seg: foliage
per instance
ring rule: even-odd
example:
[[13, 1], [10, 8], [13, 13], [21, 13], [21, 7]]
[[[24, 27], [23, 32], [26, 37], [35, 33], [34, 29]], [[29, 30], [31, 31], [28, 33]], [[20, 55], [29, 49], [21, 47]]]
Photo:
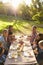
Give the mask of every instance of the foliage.
[[26, 2], [23, 2], [23, 3], [19, 5], [19, 7], [16, 12], [15, 14], [15, 10], [9, 3], [3, 4], [4, 3], [0, 2], [0, 14], [9, 15], [13, 15], [14, 17], [16, 13], [16, 17], [20, 18], [21, 17], [23, 19], [30, 20], [34, 19], [32, 20], [41, 20], [39, 21], [43, 20], [43, 14], [42, 16], [43, 12], [43, 1], [37, 0], [32, 0], [32, 4], [29, 6], [24, 3]]
[[22, 18], [28, 20], [32, 19], [31, 18], [30, 11], [28, 10], [30, 10], [28, 6], [24, 3], [20, 5], [19, 8], [18, 12], [19, 14], [18, 15]]
[[9, 16], [3, 15], [4, 16], [0, 16], [0, 24], [1, 22], [0, 27], [0, 32], [2, 32], [2, 30], [8, 28], [9, 25], [13, 25], [14, 29], [14, 32], [17, 33], [17, 32], [25, 34], [30, 34], [32, 26], [35, 25], [38, 27], [38, 31], [43, 33], [43, 27], [42, 27], [38, 26], [41, 25], [42, 26], [43, 22], [40, 23], [39, 21], [33, 21], [35, 22], [31, 21], [18, 19], [16, 20], [13, 16]]
[[33, 19], [34, 20], [42, 21], [43, 19], [43, 12], [41, 12], [43, 11], [39, 12], [31, 18]]

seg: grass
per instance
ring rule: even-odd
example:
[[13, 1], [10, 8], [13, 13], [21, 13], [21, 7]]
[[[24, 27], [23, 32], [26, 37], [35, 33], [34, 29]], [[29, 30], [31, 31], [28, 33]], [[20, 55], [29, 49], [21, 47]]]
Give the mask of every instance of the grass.
[[15, 29], [14, 32], [17, 33], [30, 34], [32, 26], [32, 25], [36, 25], [38, 28], [37, 27], [38, 31], [43, 33], [43, 27], [38, 26], [38, 25], [42, 25], [43, 23], [42, 21], [41, 23], [38, 21], [31, 21], [19, 19], [15, 19], [15, 17], [14, 16], [10, 16], [2, 15], [4, 16], [0, 15], [0, 33], [1, 33], [3, 29], [7, 28], [9, 25], [13, 25], [14, 29]]

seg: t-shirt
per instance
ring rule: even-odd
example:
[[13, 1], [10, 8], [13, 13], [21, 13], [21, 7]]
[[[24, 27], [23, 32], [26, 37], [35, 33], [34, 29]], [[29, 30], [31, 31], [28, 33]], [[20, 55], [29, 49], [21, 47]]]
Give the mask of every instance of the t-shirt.
[[38, 51], [38, 56], [37, 56], [39, 60], [43, 60], [43, 49], [39, 48]]
[[37, 35], [37, 33], [33, 33], [31, 34], [31, 38], [30, 42], [32, 43], [36, 37]]
[[7, 43], [2, 35], [1, 37], [0, 35], [0, 42], [2, 42], [4, 48], [6, 49], [7, 47]]

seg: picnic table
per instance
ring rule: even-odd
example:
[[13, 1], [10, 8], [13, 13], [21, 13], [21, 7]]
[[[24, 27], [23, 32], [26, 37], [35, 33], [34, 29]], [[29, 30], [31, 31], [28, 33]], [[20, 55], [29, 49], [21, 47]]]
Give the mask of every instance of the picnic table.
[[[17, 37], [17, 40], [12, 43], [9, 50], [6, 60], [4, 64], [5, 65], [38, 65], [37, 61], [34, 54], [31, 44], [29, 40], [28, 41], [26, 36], [24, 37]], [[22, 44], [18, 41], [20, 41], [24, 44]]]

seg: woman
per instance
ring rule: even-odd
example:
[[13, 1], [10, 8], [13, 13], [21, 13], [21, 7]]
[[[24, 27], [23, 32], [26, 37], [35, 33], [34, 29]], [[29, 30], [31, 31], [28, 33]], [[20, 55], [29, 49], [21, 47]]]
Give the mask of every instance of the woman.
[[30, 40], [31, 44], [32, 44], [37, 35], [37, 27], [35, 26], [33, 26], [32, 29], [31, 39]]

